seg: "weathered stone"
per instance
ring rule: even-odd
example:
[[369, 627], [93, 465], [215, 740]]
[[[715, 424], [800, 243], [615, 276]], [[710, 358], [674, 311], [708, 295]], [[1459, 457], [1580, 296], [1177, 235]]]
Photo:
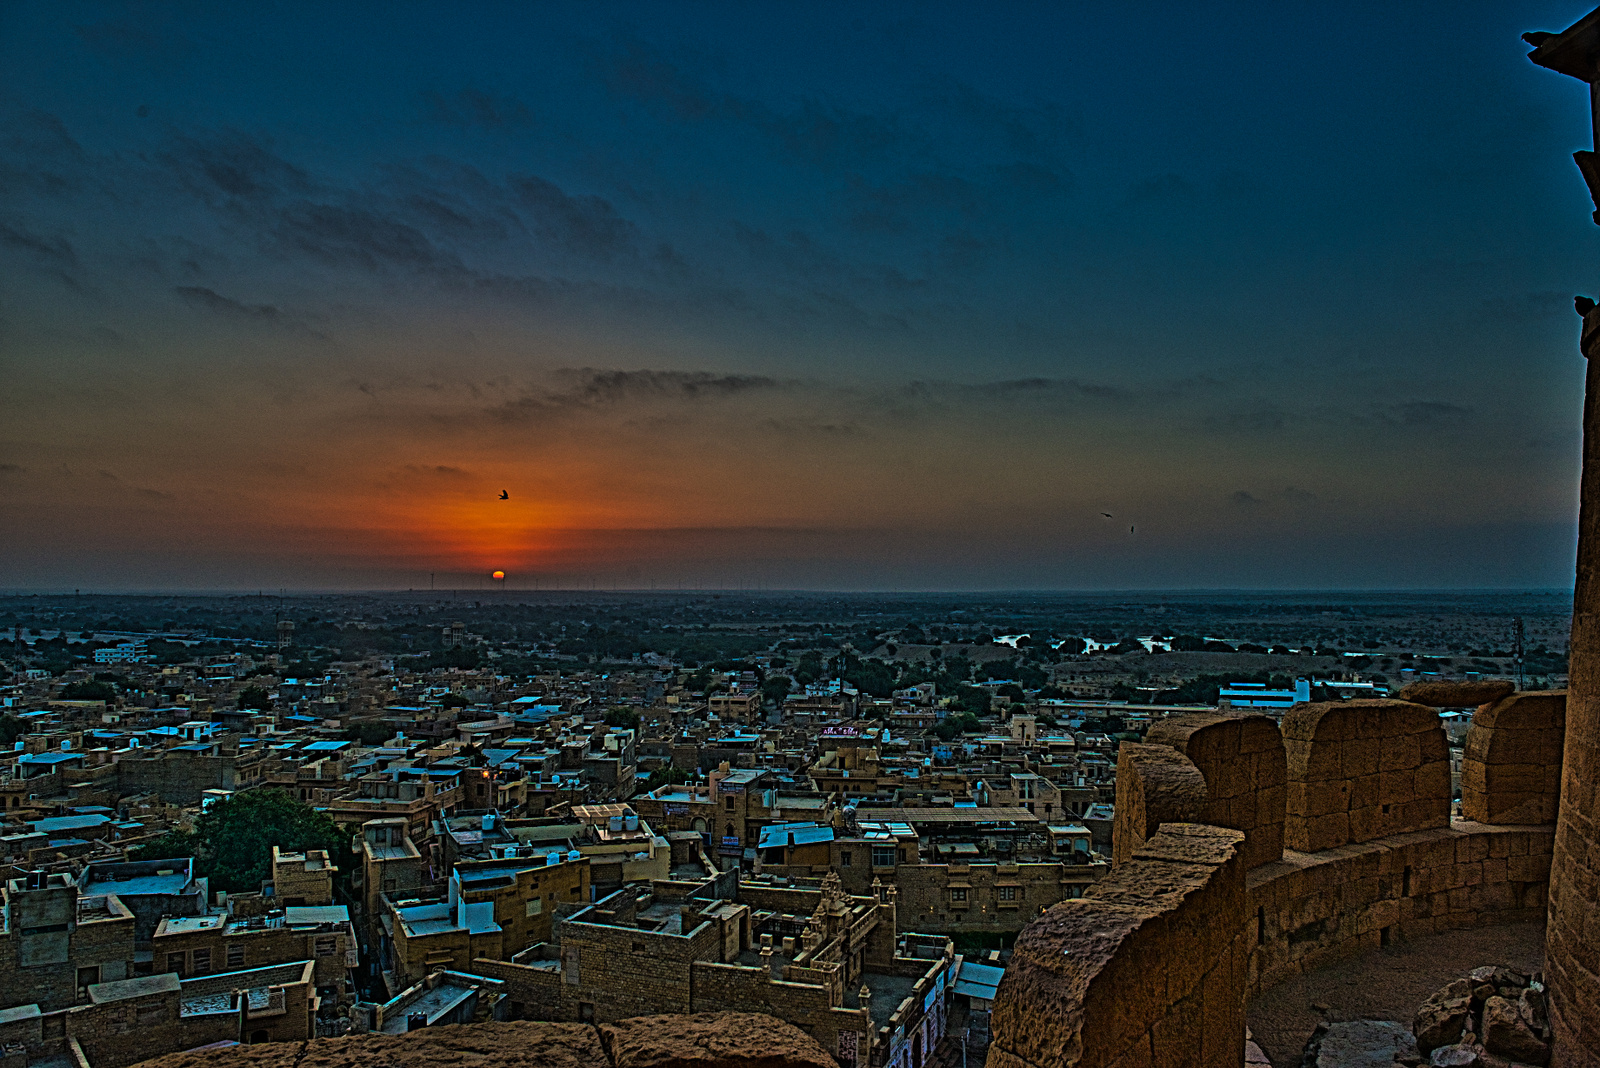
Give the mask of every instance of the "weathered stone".
[[1529, 979], [1526, 975], [1509, 968], [1498, 966], [1483, 966], [1473, 969], [1468, 975], [1476, 983], [1489, 983], [1499, 988], [1513, 987], [1520, 988], [1528, 985]]
[[1433, 707], [1475, 707], [1507, 697], [1515, 692], [1515, 684], [1508, 680], [1478, 680], [1474, 681], [1418, 681], [1405, 686], [1397, 696], [1402, 700]]
[[1322, 1035], [1316, 1049], [1316, 1059], [1301, 1062], [1316, 1068], [1391, 1068], [1396, 1064], [1415, 1064], [1421, 1061], [1414, 1038], [1403, 1025], [1388, 1021], [1358, 1020], [1330, 1024]]
[[1541, 1037], [1548, 1037], [1549, 1021], [1545, 995], [1542, 989], [1530, 987], [1520, 992], [1521, 1014]]
[[1244, 1049], [1243, 956], [1236, 942], [1245, 922], [1241, 831], [1203, 825], [1169, 823], [1083, 896], [1057, 905], [1027, 927], [1018, 938], [994, 1002], [989, 1064], [1001, 1068], [1140, 1064], [1154, 1068], [1239, 1068]]
[[1550, 1047], [1535, 1031], [1532, 1025], [1522, 1014], [1522, 1002], [1496, 996], [1488, 999], [1483, 1010], [1482, 1042], [1485, 1048], [1490, 1052], [1529, 1064], [1544, 1065], [1549, 1061]]
[[1270, 790], [1286, 781], [1285, 753], [1280, 731], [1273, 719], [1257, 713], [1221, 712], [1172, 716], [1154, 723], [1146, 734], [1146, 744], [1170, 746], [1193, 761], [1205, 780], [1207, 795], [1197, 819], [1205, 823], [1242, 830], [1246, 833], [1244, 852], [1247, 869], [1281, 859], [1283, 847], [1284, 802]]
[[1470, 1020], [1472, 1005], [1472, 982], [1463, 978], [1453, 982], [1430, 997], [1418, 1010], [1412, 1027], [1419, 1049], [1425, 1053], [1456, 1042], [1460, 1039]]
[[1475, 1043], [1463, 1042], [1437, 1048], [1431, 1052], [1428, 1063], [1434, 1068], [1481, 1068], [1484, 1049]]
[[794, 1026], [765, 1015], [745, 1013], [714, 1013], [641, 1017], [601, 1026], [600, 1032], [615, 1068], [837, 1068], [836, 1062], [812, 1038]]
[[1203, 775], [1188, 757], [1169, 746], [1124, 742], [1119, 749], [1113, 834], [1113, 865], [1128, 862], [1137, 847], [1156, 834], [1160, 824], [1198, 822], [1207, 800], [1207, 787]]
[[[178, 1053], [143, 1062], [147, 1068], [371, 1068], [374, 1064], [392, 1068], [438, 1068], [440, 1064], [473, 1065], [491, 1068], [604, 1068], [609, 1062], [596, 1030], [589, 1025], [528, 1022], [508, 1022], [429, 1028], [400, 1035], [370, 1034], [298, 1043], [267, 1043]], [[776, 1020], [770, 1021], [778, 1027], [789, 1027]]]
[[1284, 841], [1287, 848], [1309, 853], [1449, 824], [1450, 771], [1448, 747], [1436, 709], [1416, 703], [1383, 699], [1309, 703], [1291, 707], [1282, 720], [1286, 764], [1287, 788]]

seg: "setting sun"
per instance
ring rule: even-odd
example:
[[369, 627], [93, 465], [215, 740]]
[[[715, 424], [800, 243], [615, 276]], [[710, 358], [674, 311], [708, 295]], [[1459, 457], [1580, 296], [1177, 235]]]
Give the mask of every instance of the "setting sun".
[[498, 581], [505, 580], [505, 571], [497, 570], [492, 573], [492, 578]]

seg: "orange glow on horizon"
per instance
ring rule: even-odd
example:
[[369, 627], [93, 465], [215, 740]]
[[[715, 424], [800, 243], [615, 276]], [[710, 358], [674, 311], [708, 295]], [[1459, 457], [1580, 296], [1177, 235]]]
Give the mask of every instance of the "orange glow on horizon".
[[498, 581], [502, 581], [506, 578], [506, 573], [500, 570], [496, 570], [491, 577]]

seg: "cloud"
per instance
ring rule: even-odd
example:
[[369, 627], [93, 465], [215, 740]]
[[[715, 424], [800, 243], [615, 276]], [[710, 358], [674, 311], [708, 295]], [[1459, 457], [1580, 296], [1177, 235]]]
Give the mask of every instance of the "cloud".
[[58, 197], [82, 189], [89, 159], [81, 145], [72, 137], [59, 117], [42, 109], [0, 110], [0, 189], [14, 195], [25, 193]]
[[1454, 422], [1471, 413], [1470, 409], [1443, 401], [1412, 401], [1388, 406], [1380, 411], [1379, 419], [1409, 427], [1429, 427]]
[[474, 478], [472, 474], [461, 468], [445, 465], [422, 466], [409, 464], [404, 468], [408, 473], [421, 476], [457, 480], [464, 480]]
[[585, 368], [557, 373], [576, 378], [576, 383], [566, 392], [551, 396], [569, 402], [587, 405], [612, 403], [641, 396], [691, 400], [734, 396], [754, 392], [770, 392], [784, 389], [786, 384], [768, 376], [740, 374], [723, 374], [695, 371], [608, 371]]
[[305, 194], [311, 191], [312, 183], [307, 172], [273, 152], [268, 141], [234, 130], [225, 131], [206, 137], [176, 137], [172, 146], [161, 158], [186, 186], [209, 202], [214, 202], [217, 194], [240, 201], [265, 201], [284, 194]]
[[459, 274], [466, 270], [458, 256], [436, 245], [424, 232], [390, 214], [374, 210], [303, 201], [291, 205], [280, 213], [272, 235], [282, 250], [303, 253], [331, 267], [357, 266], [374, 272], [387, 265]]
[[532, 125], [533, 115], [525, 103], [510, 95], [497, 96], [470, 88], [463, 88], [453, 95], [447, 96], [433, 92], [425, 93], [422, 98], [429, 107], [429, 118], [436, 123], [466, 128], [475, 127], [493, 130], [504, 130]]
[[71, 243], [62, 237], [43, 237], [24, 228], [0, 221], [0, 243], [32, 254], [36, 258], [59, 268], [75, 268], [78, 263], [77, 253]]
[[513, 176], [508, 183], [519, 200], [533, 215], [533, 231], [539, 238], [573, 253], [603, 260], [633, 250], [638, 231], [633, 223], [619, 215], [610, 202], [596, 195], [569, 195], [556, 185], [539, 176]]
[[248, 305], [219, 294], [209, 288], [197, 286], [175, 286], [173, 292], [191, 304], [218, 313], [247, 319], [262, 320], [277, 320], [281, 314], [280, 309], [270, 304]]
[[1250, 492], [1243, 490], [1238, 490], [1229, 495], [1230, 502], [1236, 506], [1244, 508], [1255, 508], [1261, 506], [1264, 502]]

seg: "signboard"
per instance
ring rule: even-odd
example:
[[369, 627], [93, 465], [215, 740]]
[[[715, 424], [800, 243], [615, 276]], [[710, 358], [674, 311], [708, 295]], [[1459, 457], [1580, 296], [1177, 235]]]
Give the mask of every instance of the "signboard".
[[720, 839], [719, 854], [737, 856], [742, 853], [742, 846], [741, 839], [737, 836], [725, 836]]
[[821, 737], [828, 738], [855, 738], [861, 736], [860, 729], [854, 726], [842, 725], [830, 725], [824, 727], [821, 732]]
[[669, 803], [663, 804], [663, 814], [666, 816], [687, 816], [690, 810], [688, 804]]
[[855, 1068], [858, 1062], [859, 1041], [860, 1033], [853, 1031], [840, 1030], [837, 1035], [837, 1046], [836, 1059], [841, 1068]]
[[745, 792], [743, 785], [719, 784], [718, 790], [721, 795], [741, 795]]

